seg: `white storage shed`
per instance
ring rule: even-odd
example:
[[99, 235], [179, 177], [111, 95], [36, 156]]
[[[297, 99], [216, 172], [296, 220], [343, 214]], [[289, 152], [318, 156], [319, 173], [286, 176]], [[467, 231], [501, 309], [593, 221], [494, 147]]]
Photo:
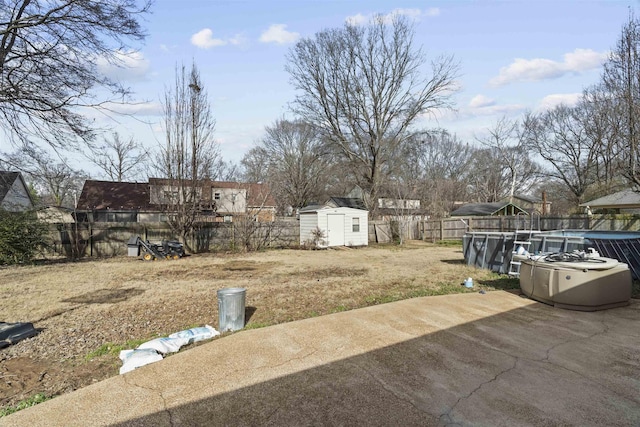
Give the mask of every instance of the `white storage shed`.
[[[314, 243], [319, 247], [344, 246], [364, 246], [368, 245], [368, 211], [359, 209], [344, 207], [314, 206], [308, 206], [301, 209], [299, 213], [300, 225], [300, 245]], [[319, 234], [316, 230], [320, 230]]]

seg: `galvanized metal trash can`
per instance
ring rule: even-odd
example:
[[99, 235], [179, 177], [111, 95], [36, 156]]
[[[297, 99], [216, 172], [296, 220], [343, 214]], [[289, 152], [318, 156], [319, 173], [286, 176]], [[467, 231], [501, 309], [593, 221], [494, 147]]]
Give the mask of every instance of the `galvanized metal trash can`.
[[245, 308], [246, 288], [225, 288], [217, 291], [219, 318], [219, 330], [222, 332], [239, 330], [244, 328], [245, 324]]

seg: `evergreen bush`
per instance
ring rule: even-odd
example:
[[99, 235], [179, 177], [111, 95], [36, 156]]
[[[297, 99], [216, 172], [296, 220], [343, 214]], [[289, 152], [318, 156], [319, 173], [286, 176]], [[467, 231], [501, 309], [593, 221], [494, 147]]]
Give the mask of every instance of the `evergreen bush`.
[[39, 220], [34, 212], [11, 212], [0, 208], [0, 265], [7, 265], [27, 263], [32, 261], [44, 248], [47, 234], [47, 225]]

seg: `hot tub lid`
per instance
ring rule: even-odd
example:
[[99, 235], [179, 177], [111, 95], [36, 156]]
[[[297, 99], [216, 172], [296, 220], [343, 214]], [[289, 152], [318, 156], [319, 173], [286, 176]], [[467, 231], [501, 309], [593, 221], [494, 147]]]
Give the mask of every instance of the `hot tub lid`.
[[618, 267], [626, 264], [619, 262], [618, 260], [604, 257], [591, 257], [585, 258], [571, 257], [571, 253], [561, 253], [559, 254], [555, 254], [532, 256], [526, 259], [523, 259], [521, 262], [539, 266], [545, 266], [549, 268], [561, 268], [581, 270], [606, 270]]

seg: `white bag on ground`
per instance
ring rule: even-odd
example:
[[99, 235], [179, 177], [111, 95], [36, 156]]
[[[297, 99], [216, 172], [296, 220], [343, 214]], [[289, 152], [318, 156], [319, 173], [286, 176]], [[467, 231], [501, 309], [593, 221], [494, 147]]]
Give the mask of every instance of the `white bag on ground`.
[[206, 326], [193, 328], [174, 333], [168, 336], [171, 338], [179, 338], [186, 339], [187, 343], [191, 343], [203, 340], [212, 338], [221, 334], [217, 330], [209, 325], [204, 325]]
[[157, 338], [144, 343], [138, 346], [137, 349], [152, 349], [162, 354], [177, 352], [183, 345], [187, 344], [189, 340], [185, 338], [177, 337], [160, 337], [162, 338]]
[[163, 359], [163, 356], [153, 349], [138, 349], [134, 350], [122, 350], [119, 355], [119, 358], [123, 361], [123, 365], [120, 369], [119, 373], [122, 374], [133, 370], [137, 368]]

